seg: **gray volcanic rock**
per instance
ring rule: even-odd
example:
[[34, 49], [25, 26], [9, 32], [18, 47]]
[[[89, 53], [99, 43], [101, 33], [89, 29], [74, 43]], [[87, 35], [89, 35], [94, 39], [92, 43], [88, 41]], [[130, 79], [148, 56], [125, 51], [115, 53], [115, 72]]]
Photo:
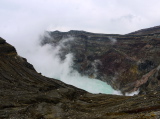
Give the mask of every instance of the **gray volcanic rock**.
[[[141, 78], [138, 82], [137, 80], [137, 86], [139, 83], [143, 84], [140, 89], [140, 94], [146, 94], [151, 91], [156, 91], [154, 92], [159, 91], [160, 91], [160, 64], [159, 66], [151, 71], [147, 74], [142, 77], [142, 80]], [[143, 82], [145, 83], [142, 83]]]
[[[114, 119], [156, 119], [160, 118], [160, 94], [159, 90], [147, 91], [147, 94], [140, 95], [129, 97], [131, 96], [121, 96], [101, 94], [91, 94], [85, 91], [64, 83], [58, 80], [53, 79], [45, 77], [40, 74], [36, 72], [32, 65], [27, 62], [27, 60], [17, 55], [14, 47], [8, 44], [0, 37], [0, 48], [3, 48], [0, 52], [0, 119]], [[154, 80], [159, 80], [159, 66], [156, 70], [151, 73], [146, 77], [158, 78]], [[145, 87], [149, 89], [151, 87]]]
[[[124, 35], [112, 34], [101, 34], [91, 33], [83, 31], [74, 31], [74, 30], [67, 32], [53, 31], [55, 32], [48, 32], [48, 36], [45, 36], [41, 41], [41, 45], [50, 44], [54, 46], [52, 47], [59, 45], [63, 41], [65, 41], [64, 45], [61, 49], [60, 54], [59, 54], [62, 60], [65, 59], [65, 55], [69, 53], [75, 54], [73, 59], [74, 63], [72, 67], [76, 70], [82, 75], [86, 75], [91, 78], [96, 78], [100, 80], [104, 81], [111, 85], [114, 89], [119, 90], [124, 94], [127, 92], [132, 92], [136, 90], [142, 86], [137, 84], [138, 80], [139, 80], [145, 75], [160, 65], [160, 27], [158, 26], [153, 28], [145, 29], [141, 30], [133, 33]], [[65, 39], [71, 39], [66, 41], [65, 40]]]

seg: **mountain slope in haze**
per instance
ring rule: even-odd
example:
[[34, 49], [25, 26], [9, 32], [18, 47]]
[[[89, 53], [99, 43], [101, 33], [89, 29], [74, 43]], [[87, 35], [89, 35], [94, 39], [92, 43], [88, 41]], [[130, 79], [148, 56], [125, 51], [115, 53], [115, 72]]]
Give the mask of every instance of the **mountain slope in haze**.
[[[111, 85], [114, 89], [119, 90], [124, 94], [127, 92], [131, 92], [135, 91], [139, 89], [141, 90], [141, 86], [148, 81], [153, 72], [152, 71], [156, 69], [160, 64], [160, 26], [142, 30], [128, 34], [124, 35], [112, 34], [100, 34], [92, 33], [84, 31], [78, 31], [72, 30], [68, 32], [63, 32], [57, 31], [49, 32], [41, 41], [41, 45], [50, 44], [54, 47], [58, 45], [66, 39], [73, 39], [66, 41], [63, 45], [65, 46], [61, 50], [59, 55], [63, 61], [66, 54], [70, 53], [74, 54], [74, 61], [73, 68], [79, 72], [80, 74], [85, 75], [91, 78], [96, 78], [100, 80], [104, 81]], [[148, 78], [144, 80], [142, 79], [147, 75]], [[151, 74], [149, 76], [147, 74]]]
[[128, 34], [133, 35], [145, 35], [149, 34], [152, 35], [150, 34], [155, 35], [157, 34], [157, 36], [160, 32], [160, 26], [157, 26], [149, 28], [139, 30]]
[[[128, 96], [122, 96], [99, 94], [91, 94], [85, 91], [64, 83], [58, 80], [53, 79], [45, 77], [35, 71], [33, 65], [29, 64], [25, 58], [18, 56], [14, 47], [7, 43], [4, 39], [0, 38], [0, 119], [68, 119], [104, 119], [133, 119], [137, 118], [154, 119], [160, 117], [160, 93], [158, 88], [148, 92], [148, 94], [144, 95], [139, 95], [130, 97]], [[159, 69], [154, 70], [154, 76], [158, 75], [159, 80], [160, 73]], [[156, 80], [156, 76], [154, 79]]]

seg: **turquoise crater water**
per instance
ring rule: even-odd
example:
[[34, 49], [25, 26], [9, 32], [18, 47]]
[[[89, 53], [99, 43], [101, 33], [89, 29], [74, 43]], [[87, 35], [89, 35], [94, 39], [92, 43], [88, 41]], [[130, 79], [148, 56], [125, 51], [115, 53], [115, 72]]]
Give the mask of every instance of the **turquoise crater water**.
[[114, 91], [112, 87], [105, 82], [95, 79], [89, 78], [85, 76], [80, 76], [80, 74], [72, 75], [72, 74], [67, 76], [63, 76], [59, 79], [62, 81], [66, 83], [74, 86], [87, 91], [91, 93], [98, 94], [98, 93], [109, 94], [113, 94]]

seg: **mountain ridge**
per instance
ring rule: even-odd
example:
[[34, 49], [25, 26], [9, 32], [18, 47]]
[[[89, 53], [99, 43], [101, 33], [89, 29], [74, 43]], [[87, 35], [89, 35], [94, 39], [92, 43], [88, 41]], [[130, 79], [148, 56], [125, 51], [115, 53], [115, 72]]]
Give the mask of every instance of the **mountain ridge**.
[[160, 26], [153, 26], [155, 27], [146, 28], [133, 32], [132, 32], [127, 35], [142, 35], [153, 34], [157, 34], [155, 33], [159, 34], [160, 32]]

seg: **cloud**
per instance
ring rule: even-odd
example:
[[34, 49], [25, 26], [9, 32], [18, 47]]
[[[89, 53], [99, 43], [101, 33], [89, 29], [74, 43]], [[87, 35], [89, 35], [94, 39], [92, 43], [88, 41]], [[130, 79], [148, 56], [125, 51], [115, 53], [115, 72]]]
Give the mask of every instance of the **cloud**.
[[134, 0], [106, 0], [76, 0], [29, 0], [25, 1], [15, 0], [1, 0], [0, 5], [1, 9], [0, 10], [1, 18], [0, 20], [1, 24], [0, 29], [1, 33], [6, 34], [17, 34], [20, 32], [24, 32], [30, 29], [37, 30], [40, 25], [43, 30], [47, 29], [56, 30], [72, 30], [70, 29], [79, 30], [84, 30], [93, 32], [110, 33], [123, 33], [121, 34], [127, 33], [146, 27], [150, 27], [154, 25], [159, 25], [160, 16], [159, 9], [160, 2], [157, 0], [140, 0], [142, 1]]
[[112, 45], [113, 45], [117, 42], [116, 38], [110, 37], [108, 37]]

